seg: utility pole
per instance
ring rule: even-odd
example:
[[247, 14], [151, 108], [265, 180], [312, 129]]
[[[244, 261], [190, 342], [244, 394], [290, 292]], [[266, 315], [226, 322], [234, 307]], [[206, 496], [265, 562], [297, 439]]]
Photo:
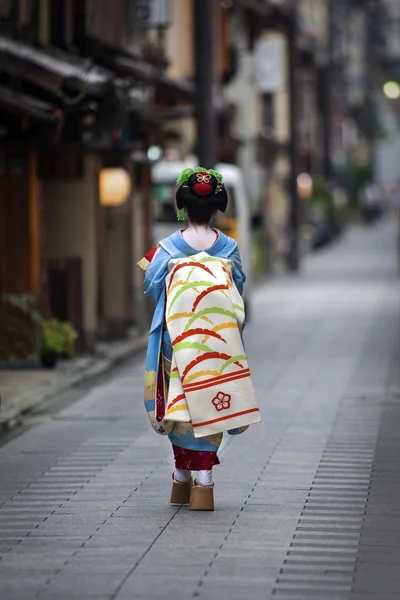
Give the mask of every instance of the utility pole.
[[332, 111], [333, 105], [332, 101], [333, 87], [334, 53], [334, 41], [335, 29], [333, 0], [327, 0], [328, 23], [327, 32], [327, 44], [325, 62], [323, 73], [323, 129], [324, 151], [324, 177], [326, 182], [330, 182], [332, 178]]
[[215, 4], [213, 0], [194, 0], [194, 48], [196, 79], [196, 99], [197, 153], [199, 164], [205, 168], [213, 168], [217, 161], [217, 124], [213, 101], [215, 62], [215, 54], [214, 50], [215, 38], [214, 30], [215, 22]]
[[297, 20], [297, 11], [294, 3], [294, 6], [287, 18], [287, 29], [289, 60], [289, 96], [290, 130], [289, 157], [290, 161], [290, 183], [289, 187], [290, 201], [289, 221], [288, 226], [289, 248], [287, 258], [287, 267], [289, 271], [297, 272], [300, 267], [300, 250], [299, 235], [301, 215], [297, 186], [298, 166], [298, 113], [297, 109], [298, 103], [298, 85], [297, 72], [298, 64], [297, 31], [298, 27]]

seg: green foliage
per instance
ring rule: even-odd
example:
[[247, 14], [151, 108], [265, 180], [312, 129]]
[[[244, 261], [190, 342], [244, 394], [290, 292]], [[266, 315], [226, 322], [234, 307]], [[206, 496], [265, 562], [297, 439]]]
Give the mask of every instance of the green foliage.
[[194, 172], [194, 170], [190, 168], [185, 168], [187, 169], [184, 169], [176, 181], [176, 185], [179, 186], [188, 180], [190, 177]]
[[219, 183], [222, 183], [222, 175], [218, 172], [212, 169], [208, 170], [199, 166], [194, 169], [188, 168], [184, 169], [176, 181], [176, 185], [179, 186], [188, 180], [193, 173], [202, 172], [208, 173], [212, 175], [216, 178]]
[[63, 355], [67, 356], [72, 358], [75, 354], [75, 346], [78, 336], [77, 332], [70, 323], [66, 322], [60, 322], [59, 325], [60, 333], [62, 337], [63, 343]]
[[181, 208], [183, 209], [177, 209], [176, 213], [178, 222], [179, 221], [185, 221], [186, 219], [186, 213], [185, 209]]
[[37, 300], [34, 295], [0, 294], [0, 361], [10, 362], [30, 360], [29, 356], [35, 353], [37, 348], [37, 342], [41, 319], [40, 314], [37, 310]]
[[78, 335], [75, 329], [68, 323], [59, 321], [55, 319], [43, 320], [42, 325], [41, 354], [46, 354], [53, 353], [57, 355], [72, 357], [75, 353], [75, 345]]
[[40, 354], [52, 354], [70, 357], [75, 355], [75, 346], [78, 334], [71, 324], [53, 319], [46, 321], [37, 309], [37, 299], [34, 295], [24, 294], [19, 295], [9, 294], [0, 294], [0, 341], [0, 359], [8, 362], [37, 360], [38, 339], [40, 338]]
[[0, 302], [3, 302], [19, 310], [25, 315], [29, 316], [31, 320], [37, 323], [41, 323], [42, 318], [36, 307], [36, 300], [34, 296], [27, 294], [21, 294], [17, 295], [11, 294], [0, 294]]
[[331, 199], [326, 189], [325, 181], [321, 179], [316, 179], [313, 185], [313, 191], [310, 200], [311, 205], [323, 207], [326, 207], [329, 203]]

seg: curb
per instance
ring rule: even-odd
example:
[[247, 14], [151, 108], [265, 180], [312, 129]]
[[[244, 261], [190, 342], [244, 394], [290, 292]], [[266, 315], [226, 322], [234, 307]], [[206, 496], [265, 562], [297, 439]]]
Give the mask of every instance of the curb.
[[148, 339], [148, 335], [137, 339], [128, 350], [125, 351], [108, 358], [100, 359], [98, 363], [90, 367], [78, 374], [66, 379], [62, 384], [58, 383], [45, 389], [39, 389], [30, 394], [21, 394], [15, 401], [14, 406], [0, 412], [0, 433], [11, 429], [21, 423], [24, 414], [25, 414], [45, 401], [48, 401], [65, 392], [73, 388], [89, 382], [93, 383], [104, 375], [120, 366], [139, 355], [145, 349]]

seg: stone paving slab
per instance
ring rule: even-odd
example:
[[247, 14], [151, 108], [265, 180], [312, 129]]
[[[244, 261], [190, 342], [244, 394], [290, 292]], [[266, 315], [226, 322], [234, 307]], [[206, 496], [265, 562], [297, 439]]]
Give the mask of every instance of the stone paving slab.
[[[134, 600], [159, 598], [219, 600], [279, 599], [284, 600], [398, 600], [400, 593], [398, 566], [400, 559], [400, 513], [396, 502], [400, 488], [400, 403], [400, 377], [399, 286], [395, 276], [394, 231], [388, 222], [372, 230], [354, 229], [341, 244], [309, 258], [300, 277], [278, 279], [256, 291], [253, 318], [246, 331], [246, 345], [264, 421], [240, 437], [226, 438], [220, 451], [221, 466], [215, 469], [216, 513], [191, 513], [188, 508], [168, 506], [172, 460], [169, 442], [151, 433], [141, 401], [143, 366], [140, 360], [109, 380], [88, 390], [81, 399], [54, 415], [40, 411], [29, 414], [30, 428], [0, 448], [0, 598], [10, 600]], [[18, 578], [18, 571], [26, 571], [26, 578]]]

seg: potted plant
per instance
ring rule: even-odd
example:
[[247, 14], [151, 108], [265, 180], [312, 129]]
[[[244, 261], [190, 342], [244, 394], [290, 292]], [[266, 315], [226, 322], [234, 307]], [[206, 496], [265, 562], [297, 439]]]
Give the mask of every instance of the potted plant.
[[62, 340], [59, 331], [59, 322], [54, 319], [49, 320], [44, 320], [42, 323], [41, 352], [41, 359], [42, 365], [46, 368], [54, 368], [58, 357], [62, 351]]
[[59, 357], [73, 357], [75, 350], [75, 344], [77, 337], [77, 332], [69, 323], [61, 322], [55, 319], [43, 320], [42, 325], [41, 354], [41, 361], [43, 366], [47, 368], [54, 368]]
[[78, 335], [77, 331], [73, 328], [71, 324], [67, 322], [59, 322], [59, 330], [62, 342], [62, 347], [61, 356], [64, 358], [72, 358], [75, 354], [75, 346]]

